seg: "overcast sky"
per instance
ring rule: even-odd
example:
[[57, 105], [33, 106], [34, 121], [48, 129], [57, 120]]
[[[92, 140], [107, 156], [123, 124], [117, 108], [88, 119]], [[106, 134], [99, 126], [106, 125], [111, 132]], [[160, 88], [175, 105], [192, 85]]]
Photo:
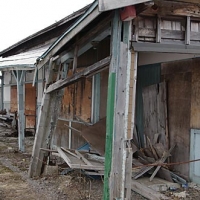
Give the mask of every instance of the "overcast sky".
[[34, 33], [56, 22], [77, 10], [87, 5], [94, 0], [0, 0], [0, 5], [1, 9], [0, 14], [0, 51], [1, 51]]

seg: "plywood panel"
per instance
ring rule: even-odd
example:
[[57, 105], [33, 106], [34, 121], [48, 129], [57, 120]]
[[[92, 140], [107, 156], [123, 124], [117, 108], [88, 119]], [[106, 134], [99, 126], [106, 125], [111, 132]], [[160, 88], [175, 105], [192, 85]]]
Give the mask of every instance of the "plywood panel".
[[[169, 132], [170, 144], [171, 148], [175, 143], [177, 145], [172, 153], [171, 162], [178, 162], [185, 161], [189, 160], [189, 147], [190, 139], [189, 135], [190, 125], [190, 114], [191, 92], [191, 80], [192, 76], [191, 72], [184, 72], [180, 73], [176, 71], [176, 67], [181, 67], [185, 68], [185, 69], [191, 65], [191, 61], [186, 61], [182, 62], [176, 62], [165, 64], [166, 68], [168, 64], [171, 73], [168, 71], [166, 75], [163, 75], [163, 79], [165, 79], [168, 84], [168, 110]], [[174, 169], [181, 174], [187, 177], [189, 176], [189, 164], [179, 165], [174, 166]]]
[[140, 136], [140, 140], [142, 143], [143, 146], [144, 144], [144, 139], [143, 134], [144, 130], [143, 113], [143, 107], [142, 92], [143, 88], [150, 85], [156, 84], [160, 82], [160, 74], [161, 72], [160, 67], [161, 69], [160, 64], [152, 64], [154, 65], [149, 65], [139, 66], [138, 69], [137, 79], [136, 98], [136, 124], [138, 132]]
[[35, 128], [36, 124], [36, 87], [34, 87], [33, 88], [32, 83], [28, 83], [26, 84], [25, 85], [25, 116], [26, 124], [26, 128]]
[[91, 79], [85, 79], [80, 81], [76, 83], [75, 84], [75, 115], [80, 117], [81, 118], [85, 121], [90, 122], [91, 120], [91, 92], [92, 90], [91, 85], [92, 87]]
[[75, 115], [80, 117], [84, 120], [88, 122], [90, 122], [91, 118], [91, 106], [92, 86], [92, 82], [91, 78], [87, 78], [89, 79], [84, 79], [80, 81], [65, 88], [65, 91], [61, 107], [61, 112], [60, 116], [67, 119], [72, 119], [76, 116]]
[[11, 100], [10, 108], [10, 112], [14, 112], [18, 110], [17, 97], [17, 86], [15, 85], [16, 86], [11, 86], [11, 97], [10, 102]]

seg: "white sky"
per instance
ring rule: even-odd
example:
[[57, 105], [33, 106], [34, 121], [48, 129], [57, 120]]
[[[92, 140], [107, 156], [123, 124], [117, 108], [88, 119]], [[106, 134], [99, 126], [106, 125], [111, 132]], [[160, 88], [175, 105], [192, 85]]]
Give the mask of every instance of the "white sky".
[[85, 6], [94, 1], [92, 0], [0, 0], [0, 5], [1, 9], [0, 14], [0, 51], [1, 51], [34, 33], [50, 25]]

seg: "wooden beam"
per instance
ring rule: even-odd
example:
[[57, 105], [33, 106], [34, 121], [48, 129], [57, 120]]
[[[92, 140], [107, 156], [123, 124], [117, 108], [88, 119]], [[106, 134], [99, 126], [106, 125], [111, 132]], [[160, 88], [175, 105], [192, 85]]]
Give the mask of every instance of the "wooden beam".
[[31, 160], [30, 162], [29, 171], [28, 173], [29, 177], [40, 176], [44, 158], [44, 151], [43, 153], [40, 149], [42, 148], [48, 149], [48, 147], [46, 148], [45, 141], [44, 141], [49, 131], [50, 114], [49, 110], [50, 106], [50, 94], [46, 94], [45, 92], [48, 84], [52, 81], [53, 74], [53, 70], [54, 64], [52, 58], [49, 63], [49, 70], [48, 77], [46, 77], [46, 81], [45, 85], [39, 114], [38, 121], [35, 138], [34, 143]]
[[157, 31], [156, 38], [156, 42], [159, 43], [161, 42], [161, 17], [159, 16], [157, 16]]
[[[53, 70], [54, 66], [53, 59], [51, 59], [49, 65], [49, 75], [50, 76], [46, 77], [46, 82], [41, 106], [40, 111], [38, 122], [35, 139], [33, 148], [32, 157], [30, 164], [29, 171], [29, 177], [38, 176], [41, 174], [41, 170], [44, 163], [46, 162], [48, 155], [45, 154], [40, 150], [41, 148], [50, 149], [50, 148], [52, 137], [56, 127], [58, 117], [60, 110], [60, 105], [64, 94], [64, 90], [60, 90], [60, 91], [49, 94], [46, 93], [46, 89], [49, 84], [53, 79]], [[62, 72], [66, 74], [66, 71]]]
[[74, 50], [74, 54], [73, 65], [73, 71], [72, 69], [74, 75], [76, 73], [77, 65], [78, 52], [79, 48], [77, 44]]
[[101, 77], [99, 72], [98, 74], [97, 74], [93, 76], [92, 89], [92, 111], [91, 115], [92, 117], [91, 121], [93, 124], [99, 121], [100, 117], [99, 112], [100, 114], [100, 81]]
[[186, 29], [185, 39], [185, 43], [186, 45], [190, 45], [191, 35], [191, 23], [190, 18], [191, 17], [187, 16]]
[[16, 71], [17, 77], [17, 90], [18, 108], [18, 137], [19, 151], [24, 152], [25, 150], [25, 133], [24, 135], [25, 128], [25, 124], [24, 107], [24, 72], [22, 70], [18, 70]]
[[119, 13], [116, 9], [112, 23], [112, 29], [111, 50], [111, 54], [112, 56], [109, 68], [108, 89], [107, 103], [106, 124], [106, 137], [105, 158], [105, 164], [104, 185], [104, 190], [103, 199], [113, 199], [113, 189], [114, 181], [112, 184], [112, 179], [114, 175], [115, 174], [111, 174], [112, 158], [113, 145], [114, 123], [115, 98], [116, 76], [116, 70], [119, 66], [119, 52], [121, 37], [121, 30], [122, 24], [119, 18]]
[[87, 76], [92, 73], [93, 73], [98, 70], [108, 65], [109, 65], [110, 61], [110, 57], [107, 57], [102, 60], [88, 67], [82, 71], [75, 74], [70, 77], [63, 80], [60, 80], [53, 84], [49, 86], [46, 92], [46, 93], [50, 93], [56, 90], [62, 89], [63, 88], [71, 84], [72, 84], [82, 78]]
[[167, 197], [164, 195], [144, 185], [143, 185], [140, 183], [136, 181], [132, 180], [132, 185], [131, 183], [132, 190], [141, 195], [150, 200], [158, 200], [163, 199], [163, 200], [165, 199], [166, 200], [171, 198]]
[[134, 51], [141, 52], [153, 52], [166, 53], [189, 54], [200, 54], [200, 50], [199, 46], [191, 45], [178, 44], [174, 44], [150, 43], [145, 43], [139, 42], [141, 43], [133, 42], [132, 41], [132, 46], [134, 50]]

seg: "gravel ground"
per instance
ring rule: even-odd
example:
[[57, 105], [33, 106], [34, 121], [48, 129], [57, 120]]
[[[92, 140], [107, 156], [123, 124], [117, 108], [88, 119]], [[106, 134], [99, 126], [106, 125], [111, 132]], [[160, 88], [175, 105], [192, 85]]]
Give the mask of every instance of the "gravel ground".
[[[101, 200], [103, 192], [103, 181], [101, 178], [97, 179], [93, 179], [85, 176], [78, 171], [71, 172], [66, 175], [43, 176], [32, 179], [28, 178], [28, 170], [34, 138], [35, 137], [27, 137], [25, 141], [26, 145], [26, 153], [22, 153], [18, 152], [17, 147], [18, 143], [17, 138], [5, 136], [5, 133], [9, 133], [11, 130], [4, 128], [0, 127], [0, 200], [41, 200], [62, 200], [66, 199], [73, 200]], [[189, 184], [189, 187], [186, 191], [182, 188], [175, 191], [170, 191], [164, 192], [165, 195], [170, 197], [171, 200], [184, 199], [190, 200], [195, 199], [200, 199], [200, 187], [195, 184]], [[145, 200], [145, 198], [138, 194], [132, 191], [132, 200]], [[186, 197], [178, 197], [174, 194], [180, 194]]]

